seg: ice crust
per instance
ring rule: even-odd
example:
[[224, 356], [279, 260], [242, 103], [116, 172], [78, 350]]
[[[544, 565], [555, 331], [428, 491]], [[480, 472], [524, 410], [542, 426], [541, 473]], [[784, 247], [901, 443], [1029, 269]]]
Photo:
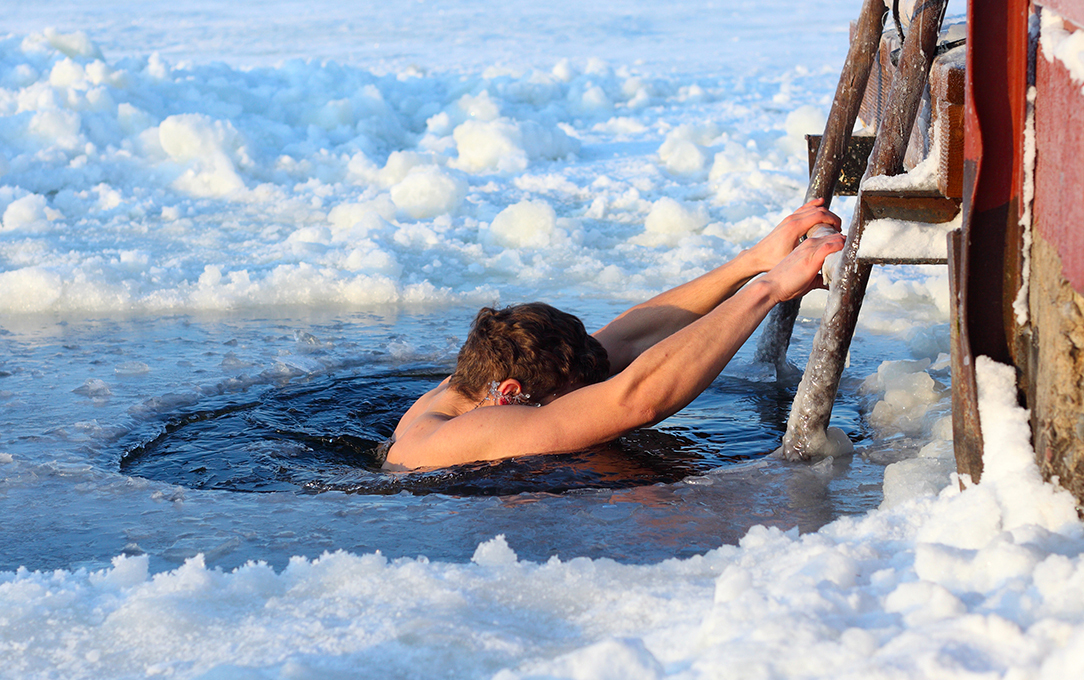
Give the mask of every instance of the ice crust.
[[[121, 25], [90, 3], [41, 2], [8, 8], [9, 34], [0, 43], [0, 340], [16, 351], [0, 358], [0, 550], [65, 539], [119, 541], [111, 559], [73, 551], [63, 568], [0, 570], [0, 678], [236, 678], [433, 677], [559, 678], [1078, 677], [1084, 670], [1084, 540], [1072, 498], [1039, 479], [1011, 369], [979, 358], [980, 414], [988, 451], [982, 485], [952, 474], [947, 359], [948, 294], [944, 267], [885, 267], [869, 282], [861, 331], [905, 335], [914, 359], [886, 361], [862, 384], [870, 439], [853, 455], [885, 465], [882, 508], [805, 533], [755, 525], [735, 542], [694, 557], [633, 566], [608, 559], [521, 559], [528, 547], [500, 535], [500, 501], [465, 506], [452, 499], [392, 499], [363, 506], [339, 495], [259, 497], [178, 488], [108, 472], [84, 452], [118, 434], [124, 421], [169, 413], [217, 394], [339, 371], [352, 362], [446, 363], [456, 350], [446, 326], [425, 320], [376, 349], [342, 333], [343, 319], [374, 315], [373, 325], [423, 309], [550, 295], [632, 300], [694, 276], [756, 241], [799, 201], [805, 186], [804, 128], [823, 120], [858, 3], [777, 3], [731, 11], [682, 2], [647, 7], [595, 6], [511, 2], [445, 6], [443, 16], [425, 3], [351, 9], [318, 1], [310, 14], [283, 2], [215, 6], [172, 1], [169, 14]], [[521, 504], [599, 537], [697, 490], [730, 488], [739, 504], [775, 463], [769, 460], [735, 473], [718, 473], [603, 500], [566, 497]], [[396, 531], [437, 524], [469, 506], [479, 535], [469, 563], [387, 556], [376, 546], [335, 545], [343, 525], [378, 521], [390, 506], [409, 504]], [[221, 312], [222, 336], [125, 337], [133, 325], [204, 311]], [[320, 544], [327, 554], [223, 569], [218, 561], [243, 552], [251, 536], [285, 551]], [[331, 315], [322, 331], [276, 320], [296, 304]], [[829, 479], [845, 456], [804, 468], [796, 479]], [[813, 295], [803, 305], [804, 322], [820, 314], [824, 297]], [[788, 496], [797, 505], [826, 487], [812, 483]], [[76, 322], [102, 329], [80, 348]], [[166, 549], [149, 555], [139, 546], [165, 537]], [[109, 4], [134, 17], [135, 4]]]

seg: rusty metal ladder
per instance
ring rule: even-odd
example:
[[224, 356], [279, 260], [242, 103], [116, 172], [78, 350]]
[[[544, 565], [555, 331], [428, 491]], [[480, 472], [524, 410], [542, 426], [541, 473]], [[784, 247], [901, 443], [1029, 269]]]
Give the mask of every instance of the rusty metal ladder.
[[[944, 221], [954, 215], [959, 203], [936, 192], [906, 190], [860, 191], [858, 202], [829, 294], [828, 303], [793, 404], [782, 448], [784, 457], [795, 460], [833, 453], [827, 433], [828, 422], [872, 267], [877, 264], [946, 263], [945, 257], [865, 257], [860, 253], [863, 231], [873, 219], [890, 216], [911, 221]], [[863, 178], [882, 175], [897, 175], [902, 171], [904, 155], [927, 82], [934, 55], [947, 0], [931, 0], [917, 7], [904, 43], [885, 109]], [[785, 354], [793, 321], [792, 316], [781, 352], [772, 357], [758, 348], [757, 358], [775, 362], [778, 372], [786, 362]], [[884, 4], [879, 0], [866, 0], [859, 26], [860, 32], [868, 15], [884, 14]], [[822, 147], [832, 131], [833, 119], [831, 114]], [[781, 333], [770, 322], [764, 333]], [[846, 65], [837, 98], [848, 75]], [[859, 102], [864, 94], [865, 80], [857, 95]], [[811, 180], [810, 191], [814, 189], [815, 180]]]

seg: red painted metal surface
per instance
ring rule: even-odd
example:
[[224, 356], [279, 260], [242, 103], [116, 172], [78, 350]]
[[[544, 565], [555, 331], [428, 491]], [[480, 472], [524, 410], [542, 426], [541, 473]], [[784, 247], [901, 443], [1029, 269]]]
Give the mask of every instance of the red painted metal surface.
[[[1077, 293], [1084, 294], [1084, 96], [1081, 92], [1082, 84], [1073, 82], [1064, 64], [1058, 61], [1049, 62], [1041, 52], [1036, 61], [1036, 89], [1035, 121], [1037, 153], [1035, 173], [1035, 227], [1058, 251], [1062, 261], [1064, 274]], [[1078, 13], [1084, 14], [1084, 2], [1076, 2]], [[1063, 0], [1062, 5], [1070, 4]]]
[[1020, 251], [1017, 235], [1023, 167], [1023, 136], [1026, 108], [1027, 67], [1027, 0], [988, 0], [982, 3], [970, 2], [968, 8], [968, 48], [965, 91], [964, 196], [964, 248], [961, 277], [967, 301], [969, 334], [973, 355], [986, 355], [1004, 363], [1011, 363], [1007, 334], [1012, 318], [1011, 304], [1016, 293], [1011, 276]]
[[[1084, 26], [1084, 0], [971, 0], [968, 7], [968, 43], [964, 109], [963, 234], [950, 245], [950, 274], [952, 295], [953, 421], [958, 470], [980, 475], [982, 442], [976, 401], [974, 358], [982, 354], [1019, 368], [1034, 426], [1050, 421], [1051, 401], [1035, 398], [1051, 392], [1049, 375], [1040, 380], [1038, 361], [1048, 359], [1057, 338], [1058, 326], [1050, 334], [1034, 326], [1018, 327], [1010, 306], [1020, 286], [1023, 252], [1020, 219], [1024, 206], [1024, 137], [1029, 79], [1036, 86], [1035, 113], [1036, 152], [1034, 184], [1033, 230], [1058, 250], [1066, 279], [1078, 293], [1084, 294], [1084, 95], [1061, 62], [1048, 62], [1040, 50], [1036, 56], [1029, 44], [1028, 20], [1032, 11], [1051, 11], [1066, 20], [1070, 31]], [[1059, 450], [1073, 466], [1077, 453]], [[1043, 438], [1037, 431], [1036, 448], [1042, 457]], [[1064, 376], [1071, 390], [1076, 376]]]

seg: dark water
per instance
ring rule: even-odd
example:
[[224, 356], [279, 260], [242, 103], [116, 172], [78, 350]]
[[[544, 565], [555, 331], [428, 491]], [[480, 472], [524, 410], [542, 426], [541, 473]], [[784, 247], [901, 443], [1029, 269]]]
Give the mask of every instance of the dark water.
[[[494, 496], [533, 492], [559, 493], [586, 488], [616, 489], [672, 482], [769, 453], [779, 444], [794, 386], [724, 375], [686, 409], [657, 428], [635, 431], [608, 445], [573, 454], [525, 457], [408, 474], [382, 472], [376, 448], [391, 435], [400, 416], [418, 396], [445, 378], [443, 372], [420, 370], [345, 377], [323, 377], [308, 382], [222, 396], [189, 409], [180, 408], [135, 430], [121, 440], [120, 472], [191, 488], [252, 492], [290, 491], [312, 493], [335, 490], [361, 494], [438, 493], [467, 496]], [[852, 422], [851, 439], [862, 439], [855, 403], [842, 402], [836, 410], [836, 419]]]

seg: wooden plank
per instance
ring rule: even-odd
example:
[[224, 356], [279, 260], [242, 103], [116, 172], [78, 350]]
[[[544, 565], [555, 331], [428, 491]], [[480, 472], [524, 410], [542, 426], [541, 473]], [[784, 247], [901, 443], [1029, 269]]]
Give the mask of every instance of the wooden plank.
[[964, 106], [966, 53], [965, 48], [959, 47], [944, 54], [935, 61], [930, 76], [930, 91], [933, 104], [934, 132], [937, 138], [938, 159], [938, 188], [944, 195], [956, 198], [962, 198], [962, 178], [964, 135]]
[[[872, 135], [859, 135], [851, 137], [845, 153], [836, 183], [834, 194], [840, 196], [854, 196], [858, 194], [860, 182], [865, 173], [867, 162], [876, 138]], [[813, 175], [815, 162], [823, 135], [806, 135], [810, 174]]]
[[940, 223], [952, 220], [960, 210], [960, 201], [943, 195], [938, 190], [864, 190], [861, 197], [863, 216], [864, 221], [888, 218], [915, 222]]

